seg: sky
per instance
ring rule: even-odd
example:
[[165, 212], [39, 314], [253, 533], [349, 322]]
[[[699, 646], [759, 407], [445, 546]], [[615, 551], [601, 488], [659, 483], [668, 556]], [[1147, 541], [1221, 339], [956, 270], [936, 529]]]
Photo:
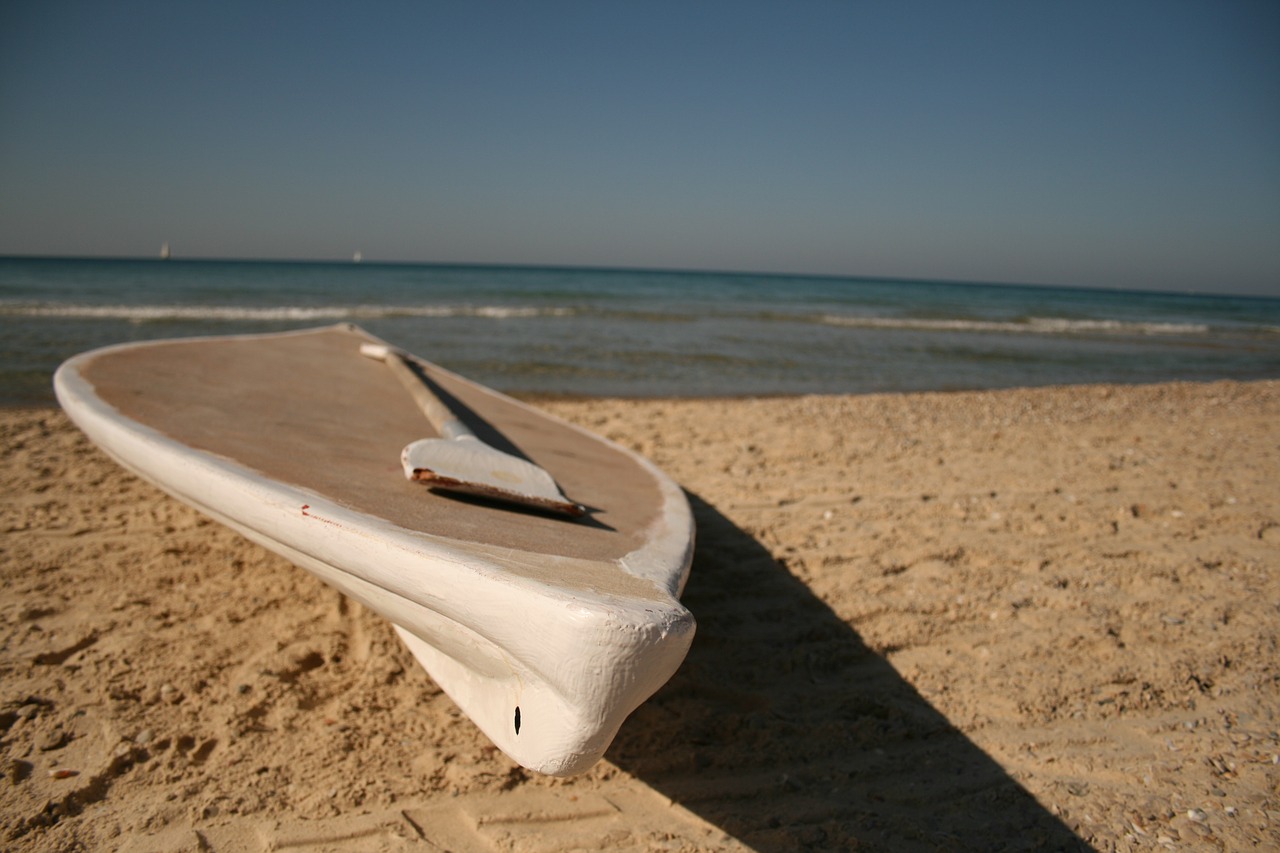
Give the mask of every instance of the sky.
[[167, 241], [175, 258], [348, 259], [358, 249], [366, 260], [695, 269], [1003, 282], [1280, 295], [1280, 3], [1230, 0], [927, 2], [869, 0], [387, 3], [6, 0], [0, 7], [0, 255], [155, 256]]

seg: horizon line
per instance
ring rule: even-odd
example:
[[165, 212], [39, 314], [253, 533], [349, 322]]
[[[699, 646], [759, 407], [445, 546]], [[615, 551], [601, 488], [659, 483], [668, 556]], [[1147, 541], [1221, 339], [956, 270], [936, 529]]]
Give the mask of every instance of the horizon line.
[[528, 270], [557, 270], [612, 273], [641, 273], [715, 276], [722, 275], [750, 278], [784, 278], [915, 284], [941, 284], [962, 286], [1049, 289], [1112, 293], [1239, 298], [1273, 300], [1280, 299], [1280, 294], [1227, 292], [1212, 292], [1201, 290], [1070, 284], [1041, 281], [987, 280], [956, 278], [933, 278], [903, 275], [876, 275], [845, 273], [790, 272], [773, 270], [752, 270], [687, 267], [655, 267], [593, 264], [377, 259], [342, 257], [305, 258], [287, 257], [237, 257], [152, 255], [8, 254], [0, 253], [0, 260], [123, 262], [261, 264], [280, 264], [375, 267], [382, 266]]

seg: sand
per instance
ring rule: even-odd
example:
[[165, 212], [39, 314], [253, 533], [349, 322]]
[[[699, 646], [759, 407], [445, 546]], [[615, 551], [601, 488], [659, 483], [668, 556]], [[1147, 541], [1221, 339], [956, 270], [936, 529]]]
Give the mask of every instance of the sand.
[[628, 721], [604, 762], [585, 775], [562, 781], [529, 774], [498, 753], [402, 650], [385, 622], [297, 569], [122, 472], [54, 410], [2, 411], [2, 599], [0, 845], [13, 850], [487, 850], [1094, 849], [1280, 849], [1280, 382], [1058, 388], [980, 393], [684, 401], [545, 401], [544, 407], [649, 455], [691, 493], [701, 539], [685, 600], [699, 621], [698, 638], [681, 672]]

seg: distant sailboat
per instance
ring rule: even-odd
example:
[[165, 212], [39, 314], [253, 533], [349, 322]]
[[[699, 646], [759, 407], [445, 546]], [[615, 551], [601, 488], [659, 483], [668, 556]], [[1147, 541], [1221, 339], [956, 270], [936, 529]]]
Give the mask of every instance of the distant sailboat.
[[362, 251], [356, 250], [353, 255], [353, 263], [360, 263], [362, 260]]
[[159, 256], [161, 260], [170, 260], [170, 252], [169, 245], [166, 241], [162, 245]]

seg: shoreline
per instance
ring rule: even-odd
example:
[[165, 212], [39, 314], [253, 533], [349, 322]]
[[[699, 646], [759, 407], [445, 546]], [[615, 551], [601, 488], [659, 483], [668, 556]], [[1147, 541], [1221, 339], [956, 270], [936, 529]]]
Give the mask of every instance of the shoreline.
[[1019, 393], [1067, 389], [1132, 389], [1162, 386], [1196, 386], [1268, 384], [1280, 382], [1280, 377], [1243, 379], [1228, 378], [1177, 380], [1162, 380], [1138, 382], [1112, 382], [1060, 383], [993, 387], [916, 389], [834, 392], [752, 393], [702, 395], [655, 395], [641, 396], [580, 394], [571, 392], [501, 392], [508, 396], [531, 405], [547, 405], [601, 402], [634, 403], [663, 403], [771, 401], [783, 401], [810, 398], [843, 398], [933, 396]]
[[[1145, 381], [1141, 382], [1109, 382], [1063, 383], [975, 388], [942, 388], [922, 390], [913, 389], [837, 392], [702, 394], [680, 395], [676, 394], [631, 396], [614, 394], [597, 395], [572, 392], [549, 392], [499, 391], [507, 396], [533, 406], [588, 403], [663, 403], [771, 401], [781, 401], [811, 398], [847, 398], [1018, 393], [1063, 389], [1095, 389], [1099, 388], [1130, 389], [1183, 385], [1197, 387], [1220, 385], [1248, 385], [1280, 382], [1280, 377], [1243, 379], [1229, 378]], [[31, 412], [61, 409], [52, 393], [47, 401], [11, 403], [0, 402], [0, 413]]]
[[631, 717], [601, 765], [569, 781], [533, 776], [504, 759], [418, 668], [384, 622], [302, 572], [133, 478], [93, 448], [54, 407], [0, 408], [4, 471], [2, 649], [0, 833], [15, 850], [257, 848], [358, 838], [384, 848], [428, 842], [456, 848], [551, 849], [596, 843], [692, 850], [817, 847], [1070, 846], [1080, 839], [1099, 849], [1279, 846], [1280, 647], [1280, 444], [1280, 380], [1224, 381], [955, 391], [728, 398], [539, 398], [534, 404], [645, 454], [689, 491], [700, 531], [686, 602], [700, 623], [694, 647], [680, 673]]

